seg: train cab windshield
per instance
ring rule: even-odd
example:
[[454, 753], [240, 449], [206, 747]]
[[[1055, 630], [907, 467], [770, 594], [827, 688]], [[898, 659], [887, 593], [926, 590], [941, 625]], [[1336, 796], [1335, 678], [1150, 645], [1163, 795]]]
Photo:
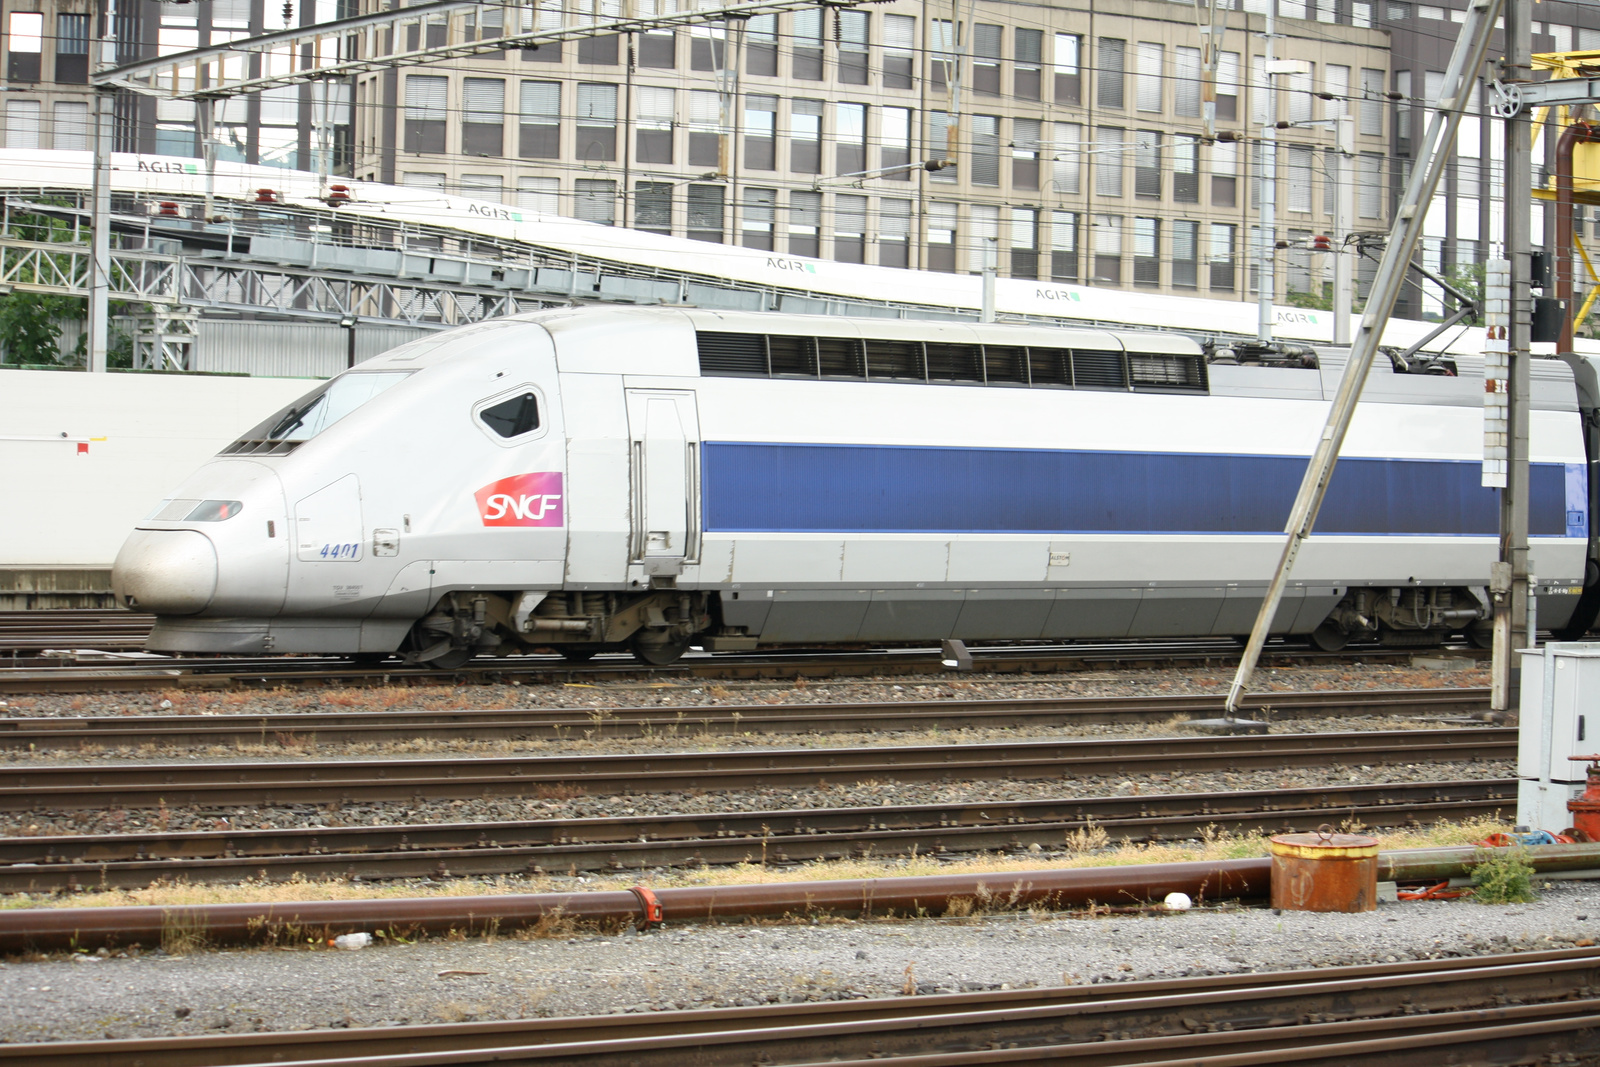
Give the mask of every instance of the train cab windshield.
[[414, 372], [385, 372], [347, 373], [331, 380], [255, 427], [247, 434], [224, 450], [223, 455], [258, 453], [281, 454], [310, 439], [413, 373]]

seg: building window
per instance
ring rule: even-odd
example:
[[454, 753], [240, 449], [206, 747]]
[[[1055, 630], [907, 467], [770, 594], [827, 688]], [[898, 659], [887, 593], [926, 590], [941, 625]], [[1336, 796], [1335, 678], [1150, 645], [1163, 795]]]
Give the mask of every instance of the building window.
[[834, 103], [834, 134], [836, 150], [835, 173], [839, 175], [856, 174], [866, 170], [866, 105], [850, 103]]
[[974, 28], [973, 40], [972, 82], [974, 92], [982, 95], [997, 96], [1001, 94], [1002, 77], [1001, 64], [1004, 30], [1001, 25], [977, 23]]
[[1161, 44], [1140, 41], [1137, 46], [1136, 93], [1136, 109], [1143, 113], [1160, 113], [1163, 109], [1163, 70], [1164, 50]]
[[1079, 279], [1079, 216], [1074, 212], [1056, 210], [1051, 212], [1050, 237], [1051, 248], [1050, 277], [1052, 281], [1076, 283]]
[[446, 185], [446, 177], [445, 173], [423, 172], [407, 172], [402, 177], [402, 183], [404, 187], [430, 190], [443, 193]]
[[1122, 220], [1119, 216], [1099, 215], [1094, 219], [1094, 281], [1114, 285], [1121, 285], [1122, 245]]
[[928, 111], [929, 130], [928, 149], [932, 157], [947, 160], [957, 165], [930, 173], [930, 180], [937, 183], [954, 184], [958, 181], [957, 171], [959, 164], [958, 155], [952, 151], [949, 138], [949, 115], [942, 111]]
[[[639, 34], [639, 45], [637, 57], [638, 66], [642, 68], [675, 70], [676, 60], [676, 34], [672, 31], [658, 29], [653, 32], [643, 32]], [[656, 0], [636, 0], [635, 12], [647, 18], [654, 15], [658, 6], [670, 9], [670, 5], [658, 4]]]
[[725, 68], [726, 42], [724, 38], [724, 29], [715, 25], [703, 24], [692, 27], [690, 31], [691, 55], [691, 70], [708, 72], [721, 71]]
[[516, 200], [517, 205], [520, 209], [550, 216], [560, 215], [559, 190], [559, 179], [547, 177], [520, 177], [518, 181]]
[[1359, 180], [1357, 189], [1358, 197], [1358, 215], [1363, 218], [1382, 219], [1386, 188], [1383, 163], [1385, 158], [1380, 154], [1363, 152], [1358, 156]]
[[844, 84], [864, 85], [868, 83], [869, 57], [869, 13], [857, 10], [843, 10], [838, 12], [838, 81]]
[[1232, 224], [1210, 223], [1210, 238], [1207, 251], [1209, 269], [1208, 287], [1213, 291], [1232, 291], [1235, 287], [1234, 246], [1236, 226]]
[[[535, 3], [523, 8], [522, 27], [524, 31], [541, 30], [555, 30], [563, 28], [563, 18], [559, 0], [535, 0]], [[523, 47], [520, 51], [522, 61], [532, 63], [560, 63], [563, 58], [563, 43], [559, 41], [545, 41], [540, 43]]]
[[504, 81], [500, 79], [466, 78], [463, 82], [463, 112], [462, 149], [464, 154], [499, 157], [503, 155], [504, 92]]
[[929, 22], [931, 38], [929, 45], [929, 80], [935, 88], [943, 89], [947, 85], [952, 67], [957, 60], [957, 50], [959, 46], [955, 25], [951, 20], [934, 19]]
[[1196, 289], [1198, 285], [1198, 252], [1200, 223], [1188, 220], [1173, 220], [1171, 224], [1170, 250], [1171, 262], [1171, 284], [1174, 288]]
[[1179, 117], [1200, 117], [1202, 113], [1201, 104], [1201, 84], [1202, 80], [1201, 55], [1199, 48], [1180, 47], [1175, 48], [1174, 63], [1174, 114]]
[[776, 189], [746, 188], [743, 193], [744, 200], [741, 215], [742, 238], [741, 243], [745, 247], [768, 251], [774, 250], [774, 219], [776, 199]]
[[1179, 134], [1174, 136], [1170, 153], [1172, 161], [1173, 183], [1173, 200], [1180, 203], [1199, 203], [1199, 138], [1193, 135]]
[[1042, 72], [1044, 31], [1035, 29], [1014, 28], [1013, 95], [1018, 99], [1037, 101], [1041, 99], [1042, 87]]
[[1138, 286], [1156, 287], [1160, 285], [1160, 219], [1147, 217], [1134, 218], [1133, 237], [1133, 283]]
[[583, 163], [612, 161], [616, 159], [617, 139], [617, 87], [612, 84], [580, 83], [577, 88], [576, 145], [578, 162]]
[[53, 147], [58, 150], [87, 151], [91, 149], [88, 103], [79, 101], [59, 101], [54, 105], [53, 128]]
[[878, 263], [883, 266], [906, 268], [910, 266], [910, 246], [912, 201], [904, 199], [881, 198], [879, 204]]
[[1079, 123], [1053, 123], [1054, 137], [1052, 149], [1052, 189], [1058, 194], [1081, 194], [1081, 155], [1082, 127]]
[[1012, 139], [1011, 146], [1012, 168], [1011, 180], [1013, 190], [1039, 190], [1040, 169], [1039, 165], [1042, 122], [1037, 119], [1016, 118], [1012, 120]]
[[575, 181], [575, 207], [574, 214], [577, 219], [609, 226], [615, 225], [615, 209], [617, 193], [617, 183], [613, 180], [579, 179]]
[[1288, 188], [1287, 192], [1288, 208], [1289, 212], [1311, 213], [1313, 202], [1313, 169], [1314, 150], [1307, 146], [1290, 146], [1287, 151]]
[[1223, 51], [1219, 54], [1216, 81], [1216, 116], [1219, 121], [1235, 121], [1238, 116], [1238, 101], [1240, 85], [1240, 53]]
[[1381, 137], [1384, 132], [1384, 71], [1376, 69], [1362, 68], [1361, 73], [1361, 96], [1358, 114], [1358, 126], [1360, 134]]
[[951, 202], [929, 202], [927, 213], [927, 269], [953, 273], [956, 269], [956, 258], [955, 254], [958, 231], [958, 204]]
[[1094, 169], [1095, 179], [1095, 195], [1103, 197], [1121, 197], [1123, 193], [1123, 177], [1125, 133], [1123, 129], [1111, 127], [1097, 127], [1096, 132], [1096, 144]]
[[707, 167], [720, 171], [722, 167], [721, 154], [721, 98], [719, 93], [711, 91], [690, 90], [689, 95], [689, 165], [696, 167]]
[[1238, 144], [1217, 142], [1209, 146], [1211, 165], [1211, 203], [1213, 207], [1231, 208], [1237, 206], [1238, 160]]
[[408, 75], [405, 84], [405, 151], [415, 153], [444, 153], [445, 139], [447, 111], [448, 78], [441, 76]]
[[986, 115], [972, 115], [971, 120], [970, 180], [973, 185], [998, 186], [1000, 165], [999, 148], [999, 117]]
[[820, 256], [821, 205], [822, 194], [818, 192], [791, 191], [789, 195], [789, 212], [788, 227], [789, 253], [816, 258]]
[[745, 102], [743, 140], [744, 162], [746, 169], [769, 171], [776, 170], [775, 139], [778, 98], [770, 96], [746, 95]]
[[1031, 208], [1013, 208], [1010, 213], [1010, 275], [1015, 278], [1037, 279], [1039, 271], [1038, 232], [1038, 211]]
[[499, 203], [504, 201], [504, 178], [497, 174], [462, 174], [459, 182], [460, 194], [463, 198]]
[[910, 109], [894, 107], [883, 107], [878, 110], [881, 146], [879, 163], [881, 168], [902, 168], [883, 175], [887, 180], [909, 181], [913, 175], [908, 165], [912, 162], [912, 113]]
[[57, 18], [57, 33], [55, 55], [55, 81], [60, 83], [85, 84], [88, 79], [88, 67], [90, 20], [89, 14], [59, 14]]
[[725, 199], [724, 186], [717, 184], [689, 184], [687, 191], [687, 218], [686, 233], [689, 239], [722, 244], [724, 240], [724, 211]]
[[824, 18], [821, 8], [811, 8], [797, 11], [792, 15], [793, 38], [792, 53], [792, 77], [801, 80], [821, 81], [824, 76]]
[[6, 102], [6, 147], [14, 149], [40, 149], [41, 107], [40, 102], [31, 100], [11, 100]]
[[560, 126], [561, 82], [523, 81], [520, 87], [519, 155], [523, 158], [554, 159], [560, 157]]
[[1325, 63], [1323, 70], [1323, 80], [1324, 92], [1329, 99], [1323, 99], [1324, 118], [1336, 119], [1344, 117], [1348, 112], [1348, 98], [1350, 94], [1350, 85], [1351, 67]]
[[1311, 237], [1311, 230], [1289, 229], [1287, 237], [1289, 247], [1285, 251], [1285, 258], [1287, 269], [1287, 289], [1289, 297], [1293, 298], [1297, 294], [1312, 294], [1311, 254], [1307, 246]]
[[671, 235], [673, 222], [673, 183], [640, 181], [635, 183], [635, 196], [633, 224], [635, 229], [664, 235]]
[[38, 82], [41, 78], [41, 59], [43, 38], [44, 16], [41, 12], [13, 11], [8, 14], [7, 34], [8, 80], [15, 82]]
[[891, 14], [885, 14], [882, 23], [882, 78], [884, 88], [897, 89], [910, 89], [914, 87], [914, 48], [916, 19], [912, 16]]
[[790, 113], [790, 170], [795, 173], [821, 174], [821, 129], [823, 102], [819, 100], [796, 99], [791, 102]]
[[1140, 130], [1135, 132], [1134, 165], [1134, 189], [1136, 198], [1160, 200], [1162, 194], [1161, 135], [1158, 131]]
[[[1295, 123], [1302, 123], [1311, 121], [1313, 117], [1314, 70], [1291, 72], [1286, 79], [1286, 88], [1288, 92], [1288, 121]], [[1315, 64], [1309, 64], [1313, 69]]]
[[968, 210], [971, 241], [967, 257], [966, 269], [974, 273], [980, 272], [987, 266], [998, 266], [1000, 209], [997, 205], [985, 204], [970, 204]]
[[865, 263], [866, 224], [868, 200], [866, 196], [841, 194], [835, 197], [834, 210], [834, 234], [833, 259], [840, 262]]
[[1053, 100], [1059, 104], [1080, 104], [1082, 98], [1081, 39], [1078, 35], [1058, 33], [1054, 35]]
[[1125, 106], [1124, 95], [1125, 60], [1125, 40], [1101, 37], [1098, 42], [1098, 57], [1096, 102], [1098, 107], [1119, 110]]
[[636, 136], [636, 160], [641, 164], [673, 164], [673, 126], [675, 102], [675, 89], [652, 86], [640, 86], [635, 89], [637, 101]]
[[751, 16], [746, 24], [744, 49], [746, 73], [753, 76], [774, 77], [778, 72], [778, 45], [777, 16], [773, 14]]

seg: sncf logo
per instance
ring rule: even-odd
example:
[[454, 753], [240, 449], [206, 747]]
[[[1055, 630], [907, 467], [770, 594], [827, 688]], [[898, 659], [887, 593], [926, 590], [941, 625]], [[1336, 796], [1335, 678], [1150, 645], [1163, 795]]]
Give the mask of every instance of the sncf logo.
[[475, 496], [483, 526], [561, 527], [564, 523], [563, 492], [563, 475], [553, 472], [523, 474], [501, 479], [478, 490]]

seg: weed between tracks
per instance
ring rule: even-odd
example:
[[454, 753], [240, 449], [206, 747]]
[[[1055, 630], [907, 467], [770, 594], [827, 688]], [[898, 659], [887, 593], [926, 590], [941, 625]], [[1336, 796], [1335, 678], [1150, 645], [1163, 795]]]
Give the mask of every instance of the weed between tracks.
[[[203, 904], [451, 897], [556, 891], [573, 892], [624, 890], [642, 884], [651, 887], [706, 886], [928, 875], [1009, 874], [1033, 870], [1251, 858], [1266, 854], [1265, 838], [1214, 831], [1200, 841], [1153, 844], [1112, 844], [1103, 828], [1091, 827], [1064, 840], [1061, 852], [1016, 855], [984, 854], [945, 861], [925, 854], [894, 858], [857, 858], [806, 863], [780, 868], [751, 863], [697, 870], [642, 871], [577, 878], [549, 876], [377, 884], [296, 878], [282, 883], [251, 882], [229, 885], [164, 884], [137, 890], [86, 891], [68, 895], [14, 895], [0, 899], [0, 908], [154, 906], [173, 908]], [[1510, 823], [1489, 817], [1462, 822], [1444, 822], [1412, 830], [1374, 834], [1383, 849], [1434, 848], [1470, 845], [1493, 833], [1510, 831]], [[520, 937], [563, 937], [570, 933], [570, 921], [555, 913], [532, 929], [510, 935]], [[969, 913], [1005, 909], [1004, 901], [972, 900]], [[1361, 825], [1340, 826], [1340, 830], [1365, 831]]]

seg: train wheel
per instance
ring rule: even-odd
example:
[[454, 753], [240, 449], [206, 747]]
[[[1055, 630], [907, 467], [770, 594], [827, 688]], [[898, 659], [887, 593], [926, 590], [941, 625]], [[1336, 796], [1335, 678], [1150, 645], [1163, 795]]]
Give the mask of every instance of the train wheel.
[[593, 646], [577, 645], [557, 647], [557, 651], [567, 662], [578, 663], [589, 662], [599, 650]]
[[1478, 649], [1489, 649], [1493, 647], [1493, 623], [1479, 623], [1463, 631], [1464, 635], [1471, 646]]
[[1338, 652], [1346, 646], [1349, 640], [1349, 634], [1328, 623], [1324, 623], [1310, 634], [1310, 642], [1315, 648], [1327, 652]]
[[660, 666], [670, 665], [680, 659], [689, 648], [690, 640], [688, 636], [663, 636], [645, 631], [638, 631], [630, 641], [630, 649], [635, 657], [648, 664]]
[[445, 670], [454, 670], [463, 666], [475, 657], [475, 650], [471, 649], [453, 648], [428, 661], [424, 664], [432, 669]]

